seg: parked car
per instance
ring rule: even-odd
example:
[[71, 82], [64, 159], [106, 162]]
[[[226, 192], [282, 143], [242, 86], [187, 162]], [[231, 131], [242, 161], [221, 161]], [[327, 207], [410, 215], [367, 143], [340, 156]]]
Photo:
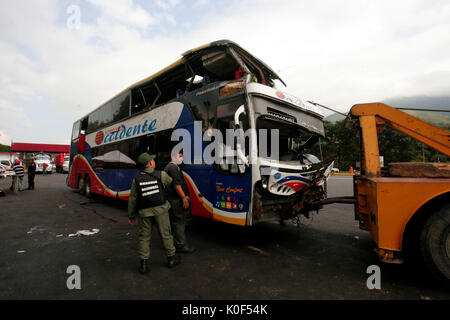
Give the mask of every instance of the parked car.
[[13, 171], [8, 167], [2, 164], [0, 164], [0, 178], [6, 178], [7, 176], [14, 175], [14, 171]]
[[6, 167], [4, 165], [0, 164], [0, 178], [2, 178], [6, 177], [5, 172], [6, 174]]
[[7, 169], [11, 169], [13, 166], [13, 165], [10, 160], [1, 160], [0, 163], [2, 165]]
[[69, 172], [69, 168], [70, 156], [65, 156], [64, 159], [63, 168], [63, 172]]
[[39, 154], [35, 157], [36, 169], [36, 173], [43, 173], [44, 171], [44, 166], [45, 168], [45, 172], [51, 174], [53, 170], [53, 165], [51, 164], [51, 160], [49, 155], [43, 154]]

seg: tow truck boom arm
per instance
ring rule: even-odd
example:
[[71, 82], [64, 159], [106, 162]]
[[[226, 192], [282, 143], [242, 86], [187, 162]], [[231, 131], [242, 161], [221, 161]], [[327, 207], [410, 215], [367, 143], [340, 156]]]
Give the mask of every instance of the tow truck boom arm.
[[439, 128], [382, 103], [371, 103], [367, 104], [358, 104], [353, 106], [350, 112], [354, 117], [359, 117], [360, 125], [362, 132], [363, 145], [361, 166], [367, 176], [380, 176], [381, 174], [377, 133], [377, 127], [386, 124], [397, 130], [402, 132], [444, 154], [450, 157], [450, 146], [449, 142], [450, 138], [449, 131]]

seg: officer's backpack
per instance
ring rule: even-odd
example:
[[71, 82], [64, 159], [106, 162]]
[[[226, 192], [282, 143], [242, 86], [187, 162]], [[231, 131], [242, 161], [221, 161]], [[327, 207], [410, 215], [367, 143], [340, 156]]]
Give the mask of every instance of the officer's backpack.
[[155, 170], [152, 174], [142, 171], [136, 177], [136, 184], [138, 191], [138, 205], [139, 209], [143, 209], [163, 205], [166, 201], [166, 199], [164, 187], [161, 181], [161, 171], [157, 171]]

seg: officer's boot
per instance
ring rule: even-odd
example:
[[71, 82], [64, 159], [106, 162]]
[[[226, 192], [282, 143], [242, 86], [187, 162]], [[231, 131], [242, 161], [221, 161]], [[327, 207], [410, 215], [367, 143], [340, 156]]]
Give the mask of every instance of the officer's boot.
[[144, 274], [148, 272], [148, 268], [147, 261], [146, 259], [141, 259], [140, 261], [140, 265], [139, 272], [142, 274]]
[[174, 256], [168, 257], [168, 267], [171, 268], [172, 268], [177, 265], [180, 264], [181, 260], [180, 256], [176, 255]]

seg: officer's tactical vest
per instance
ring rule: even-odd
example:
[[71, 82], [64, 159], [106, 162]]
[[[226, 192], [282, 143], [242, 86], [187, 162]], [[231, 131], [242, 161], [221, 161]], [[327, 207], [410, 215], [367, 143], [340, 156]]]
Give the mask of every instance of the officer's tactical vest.
[[143, 209], [162, 205], [166, 202], [166, 198], [163, 185], [161, 181], [161, 171], [157, 171], [155, 170], [152, 174], [142, 171], [135, 178], [138, 191], [138, 205], [139, 209]]

